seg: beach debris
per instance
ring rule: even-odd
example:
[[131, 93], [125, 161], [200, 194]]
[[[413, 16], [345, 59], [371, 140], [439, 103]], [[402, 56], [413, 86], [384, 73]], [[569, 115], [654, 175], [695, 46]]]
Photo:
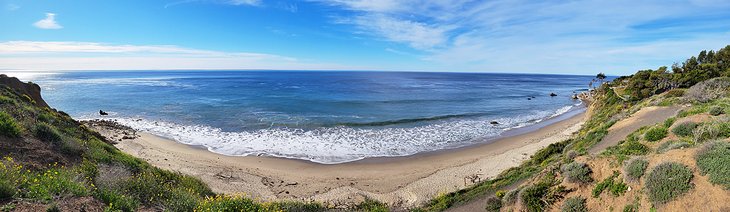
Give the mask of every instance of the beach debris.
[[481, 175], [483, 174], [478, 174], [472, 174], [464, 177], [464, 185], [467, 186], [469, 181], [471, 184], [475, 184], [481, 182]]
[[550, 93], [550, 96], [553, 97], [557, 96], [558, 95], [554, 93]]
[[490, 124], [494, 125], [498, 125], [500, 123], [496, 121], [491, 121]]
[[99, 110], [99, 113], [101, 116], [105, 116], [109, 114], [108, 113], [102, 110]]

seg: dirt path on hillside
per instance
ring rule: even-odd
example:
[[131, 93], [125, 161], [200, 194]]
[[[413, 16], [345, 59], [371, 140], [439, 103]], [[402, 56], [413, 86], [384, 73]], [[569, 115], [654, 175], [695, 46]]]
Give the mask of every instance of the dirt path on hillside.
[[591, 155], [595, 155], [609, 147], [616, 145], [630, 134], [643, 126], [653, 125], [662, 122], [671, 117], [676, 115], [681, 108], [680, 106], [662, 107], [652, 106], [643, 108], [629, 117], [618, 122], [608, 129], [608, 134], [598, 143], [588, 150]]

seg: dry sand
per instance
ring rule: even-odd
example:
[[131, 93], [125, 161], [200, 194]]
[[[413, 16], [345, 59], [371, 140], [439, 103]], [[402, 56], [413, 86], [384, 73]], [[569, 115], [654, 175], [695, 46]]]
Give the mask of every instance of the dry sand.
[[[391, 204], [396, 207], [407, 208], [421, 204], [440, 194], [455, 191], [474, 183], [468, 177], [477, 176], [481, 179], [488, 179], [511, 167], [517, 166], [538, 150], [550, 144], [567, 139], [582, 126], [585, 116], [581, 114], [540, 128], [535, 130], [496, 140], [487, 144], [476, 145], [466, 148], [403, 157], [367, 159], [343, 164], [326, 165], [298, 160], [268, 157], [246, 156], [226, 156], [145, 133], [139, 133], [140, 137], [121, 141], [115, 146], [125, 152], [143, 159], [160, 168], [176, 171], [198, 177], [208, 184], [215, 192], [243, 194], [262, 200], [280, 200], [289, 199], [312, 200], [337, 205], [345, 205], [359, 202], [365, 198], [370, 198]], [[102, 134], [109, 135], [114, 132], [97, 128]]]

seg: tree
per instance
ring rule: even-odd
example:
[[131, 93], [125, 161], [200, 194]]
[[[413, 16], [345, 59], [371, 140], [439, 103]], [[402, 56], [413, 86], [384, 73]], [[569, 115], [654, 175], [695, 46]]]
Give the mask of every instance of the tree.
[[606, 78], [606, 75], [605, 74], [601, 72], [602, 73], [598, 73], [596, 76], [596, 80], [597, 78], [601, 83], [599, 84], [603, 84], [603, 82]]

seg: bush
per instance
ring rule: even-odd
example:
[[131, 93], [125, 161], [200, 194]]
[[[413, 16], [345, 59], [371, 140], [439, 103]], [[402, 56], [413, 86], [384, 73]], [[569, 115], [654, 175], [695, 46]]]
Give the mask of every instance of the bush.
[[719, 141], [715, 141], [706, 144], [699, 150], [695, 158], [701, 175], [709, 175], [710, 182], [724, 186], [726, 189], [730, 189], [730, 164], [730, 143]]
[[613, 174], [596, 185], [592, 191], [592, 195], [594, 198], [598, 198], [603, 191], [607, 189], [610, 191], [613, 196], [619, 196], [623, 194], [628, 188], [628, 186], [620, 180], [615, 180], [616, 177], [618, 177], [619, 173], [615, 170]]
[[116, 210], [127, 211], [135, 211], [140, 203], [133, 198], [120, 193], [117, 191], [112, 189], [98, 188], [94, 195], [95, 197], [103, 202], [108, 204], [110, 209], [116, 211]]
[[586, 199], [581, 197], [572, 197], [567, 199], [566, 199], [561, 208], [561, 212], [587, 212], [588, 210], [586, 204]]
[[691, 144], [687, 143], [688, 142], [671, 140], [663, 143], [658, 146], [656, 152], [662, 154], [660, 153], [664, 153], [670, 150], [677, 149], [686, 148], [691, 146]]
[[549, 184], [542, 183], [539, 183], [529, 186], [528, 186], [521, 190], [519, 195], [522, 205], [529, 211], [544, 211], [545, 207], [546, 207], [545, 202], [542, 201], [543, 196], [547, 194], [549, 190]]
[[258, 204], [255, 203], [250, 199], [239, 196], [223, 195], [217, 195], [219, 196], [211, 197], [207, 198], [198, 205], [194, 211], [259, 211], [263, 208]]
[[491, 197], [487, 199], [485, 210], [491, 212], [499, 212], [502, 206], [502, 200], [496, 197]]
[[385, 212], [389, 211], [389, 209], [386, 204], [368, 198], [364, 201], [356, 206], [356, 208], [362, 211], [375, 212]]
[[644, 136], [644, 138], [648, 141], [657, 141], [662, 139], [666, 137], [668, 132], [667, 133], [667, 128], [666, 128], [662, 126], [656, 126], [658, 127], [649, 128], [651, 129], [647, 130]]
[[5, 179], [0, 179], [0, 200], [2, 200], [13, 197], [16, 193], [16, 187], [9, 181]]
[[667, 119], [664, 121], [664, 127], [667, 128], [671, 127], [674, 123], [676, 121], [676, 117], [672, 117]]
[[725, 113], [724, 108], [719, 106], [714, 106], [710, 108], [708, 112], [709, 114], [714, 116], [718, 116]]
[[509, 205], [514, 204], [517, 200], [520, 189], [514, 189], [516, 190], [507, 191], [502, 199], [505, 205]]
[[684, 95], [685, 94], [685, 90], [683, 89], [673, 89], [666, 92], [666, 94], [667, 97], [680, 97]]
[[694, 139], [693, 137], [695, 143], [702, 143], [708, 140], [727, 137], [730, 136], [730, 120], [724, 119], [702, 124], [694, 130]]
[[689, 191], [694, 186], [690, 183], [693, 177], [692, 172], [688, 167], [682, 164], [674, 162], [665, 162], [653, 168], [653, 169], [646, 178], [645, 187], [648, 189], [649, 199], [656, 204], [666, 203]]
[[40, 122], [35, 125], [34, 133], [35, 131], [35, 136], [39, 139], [43, 141], [59, 144], [61, 143], [62, 139], [62, 137], [60, 133], [52, 126], [46, 123], [45, 123]]
[[565, 177], [566, 181], [573, 183], [588, 183], [592, 181], [591, 175], [592, 171], [588, 165], [584, 163], [572, 162], [571, 163], [564, 165], [561, 168], [562, 175]]
[[19, 137], [21, 133], [22, 129], [10, 115], [2, 111], [0, 111], [0, 132], [3, 136], [10, 137]]
[[679, 124], [672, 129], [672, 131], [675, 135], [682, 136], [691, 136], [693, 132], [694, 129], [697, 128], [698, 124], [694, 122], [688, 121], [689, 122], [684, 122], [680, 124]]
[[698, 83], [688, 89], [684, 97], [688, 99], [686, 100], [701, 102], [707, 102], [727, 95], [728, 91], [730, 88], [730, 78], [726, 77], [718, 77], [720, 78], [715, 78]]
[[628, 161], [627, 161], [625, 165], [624, 166], [624, 175], [626, 179], [633, 181], [637, 181], [644, 175], [645, 171], [648, 166], [648, 161], [642, 158], [634, 158]]

